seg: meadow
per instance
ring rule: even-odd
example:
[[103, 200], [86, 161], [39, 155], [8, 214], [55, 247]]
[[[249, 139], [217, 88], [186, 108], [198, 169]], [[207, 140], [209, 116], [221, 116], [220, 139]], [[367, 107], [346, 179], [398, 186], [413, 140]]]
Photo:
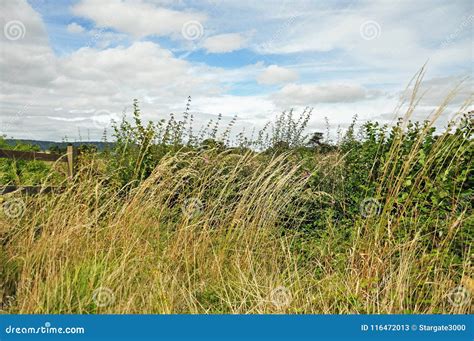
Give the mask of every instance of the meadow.
[[[189, 103], [183, 113], [158, 122], [143, 122], [138, 101], [134, 102], [134, 117], [114, 124], [114, 144], [102, 151], [90, 147], [82, 148], [75, 177], [69, 181], [60, 165], [9, 160], [0, 160], [0, 183], [5, 184], [52, 184], [66, 187], [61, 193], [26, 196], [13, 193], [2, 197], [3, 208], [0, 212], [0, 308], [2, 313], [39, 314], [59, 313], [248, 314], [365, 314], [432, 313], [471, 314], [474, 285], [472, 265], [474, 175], [473, 112], [467, 112], [473, 101], [466, 102], [445, 129], [435, 130], [434, 123], [445, 112], [450, 96], [423, 122], [411, 121], [419, 96], [420, 77], [414, 81], [412, 96], [394, 114], [401, 117], [392, 126], [369, 122], [358, 125], [356, 121], [333, 141], [324, 132], [309, 134], [305, 131], [312, 112], [310, 108], [299, 114], [288, 110], [252, 137], [231, 132], [235, 121], [222, 128], [220, 117], [196, 131]], [[29, 145], [8, 146], [0, 139], [0, 148], [35, 149]]]

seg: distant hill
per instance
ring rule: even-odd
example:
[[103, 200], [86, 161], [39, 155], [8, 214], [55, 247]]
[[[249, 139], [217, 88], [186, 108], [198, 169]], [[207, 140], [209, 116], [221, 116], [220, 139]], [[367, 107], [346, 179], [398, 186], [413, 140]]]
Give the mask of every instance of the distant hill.
[[83, 145], [93, 145], [97, 147], [100, 151], [104, 150], [106, 146], [112, 147], [114, 144], [110, 142], [105, 143], [105, 142], [96, 141], [82, 142], [58, 142], [50, 141], [19, 139], [5, 139], [6, 143], [12, 146], [16, 145], [17, 143], [21, 143], [39, 146], [40, 149], [44, 151], [49, 150], [51, 147], [56, 146], [62, 149], [66, 149], [67, 145], [71, 144], [76, 147]]

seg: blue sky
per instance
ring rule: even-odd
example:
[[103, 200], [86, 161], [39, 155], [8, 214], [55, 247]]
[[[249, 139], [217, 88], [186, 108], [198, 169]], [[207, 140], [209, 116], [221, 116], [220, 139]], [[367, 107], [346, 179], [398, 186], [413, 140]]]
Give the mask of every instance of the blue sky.
[[346, 127], [356, 113], [362, 121], [372, 119], [389, 122], [401, 92], [424, 63], [428, 61], [424, 87], [427, 91], [414, 117], [422, 120], [462, 78], [469, 77], [442, 118], [441, 125], [472, 95], [473, 35], [474, 11], [470, 1], [292, 1], [285, 1], [90, 0], [59, 1], [37, 0], [2, 0], [0, 7], [2, 25], [0, 71], [1, 92], [0, 105], [0, 132], [8, 136], [59, 140], [66, 136], [73, 141], [80, 134], [97, 140], [110, 120], [129, 112], [133, 98], [139, 99], [146, 119], [158, 120], [173, 112], [182, 112], [188, 95], [193, 97], [192, 109], [200, 124], [222, 112], [226, 121], [238, 114], [237, 128], [262, 126], [279, 112], [292, 108], [300, 110], [307, 106], [315, 107], [309, 130], [322, 130], [326, 116], [334, 128]]

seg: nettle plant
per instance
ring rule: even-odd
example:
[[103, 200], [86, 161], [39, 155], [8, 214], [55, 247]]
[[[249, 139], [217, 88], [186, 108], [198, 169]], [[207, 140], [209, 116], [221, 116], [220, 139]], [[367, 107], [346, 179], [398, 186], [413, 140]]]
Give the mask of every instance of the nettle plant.
[[134, 99], [131, 121], [124, 116], [120, 122], [113, 122], [113, 135], [115, 142], [109, 169], [115, 174], [115, 178], [122, 185], [136, 183], [148, 177], [159, 162], [165, 155], [179, 151], [199, 150], [201, 147], [210, 148], [229, 145], [231, 128], [235, 123], [237, 117], [233, 118], [223, 132], [219, 134], [222, 117], [221, 113], [215, 120], [211, 120], [199, 130], [195, 130], [194, 116], [190, 111], [191, 97], [188, 97], [186, 108], [180, 117], [171, 112], [167, 121], [163, 118], [156, 123], [151, 122], [143, 123], [139, 106], [138, 100]]
[[313, 112], [313, 108], [306, 107], [299, 115], [295, 115], [294, 110], [285, 111], [278, 115], [274, 122], [269, 122], [258, 132], [256, 140], [253, 137], [253, 133], [248, 145], [258, 150], [277, 151], [282, 151], [294, 148], [305, 146], [308, 139], [306, 129]]
[[287, 151], [293, 148], [305, 146], [308, 139], [305, 131], [309, 120], [312, 114], [312, 109], [307, 108], [297, 116], [293, 110], [282, 112], [274, 122], [268, 122], [256, 135], [254, 130], [249, 137], [245, 129], [233, 136], [232, 131], [238, 116], [233, 117], [225, 128], [221, 128], [223, 119], [222, 113], [196, 130], [195, 116], [190, 111], [191, 97], [188, 97], [186, 108], [180, 116], [170, 113], [168, 120], [162, 119], [155, 123], [150, 121], [145, 124], [142, 119], [142, 115], [139, 105], [138, 100], [134, 99], [132, 116], [130, 120], [123, 116], [121, 122], [113, 122], [113, 136], [115, 140], [115, 146], [111, 153], [112, 158], [109, 167], [110, 172], [114, 173], [114, 178], [123, 186], [133, 183], [137, 183], [149, 176], [158, 163], [165, 155], [179, 151], [200, 151], [206, 149], [212, 149], [223, 150], [227, 148], [242, 150], [277, 152]]

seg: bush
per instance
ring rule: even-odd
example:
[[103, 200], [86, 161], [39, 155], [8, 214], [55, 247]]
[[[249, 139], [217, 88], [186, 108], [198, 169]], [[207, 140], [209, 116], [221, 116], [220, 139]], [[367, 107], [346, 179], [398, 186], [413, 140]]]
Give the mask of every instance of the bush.
[[[274, 125], [268, 124], [253, 140], [240, 133], [233, 143], [227, 129], [219, 134], [220, 118], [208, 124], [195, 135], [192, 130], [189, 102], [181, 120], [172, 115], [168, 121], [143, 124], [136, 100], [133, 117], [115, 124], [116, 143], [112, 149], [101, 152], [91, 151], [81, 155], [76, 181], [70, 181], [64, 193], [27, 198], [23, 215], [14, 219], [5, 214], [0, 215], [0, 230], [2, 270], [0, 274], [1, 296], [9, 302], [6, 312], [13, 313], [411, 313], [470, 313], [470, 300], [463, 305], [450, 305], [449, 297], [454, 287], [472, 285], [470, 262], [473, 240], [473, 114], [468, 114], [438, 134], [429, 122], [400, 121], [393, 128], [370, 121], [357, 130], [355, 120], [341, 141], [332, 143], [316, 132], [309, 140], [304, 132], [311, 111], [307, 110], [298, 119], [288, 112], [279, 117]], [[26, 171], [19, 171], [16, 165], [4, 163], [5, 171], [23, 182]], [[106, 292], [106, 302], [97, 302], [97, 290]], [[21, 170], [33, 169], [25, 162]]]

